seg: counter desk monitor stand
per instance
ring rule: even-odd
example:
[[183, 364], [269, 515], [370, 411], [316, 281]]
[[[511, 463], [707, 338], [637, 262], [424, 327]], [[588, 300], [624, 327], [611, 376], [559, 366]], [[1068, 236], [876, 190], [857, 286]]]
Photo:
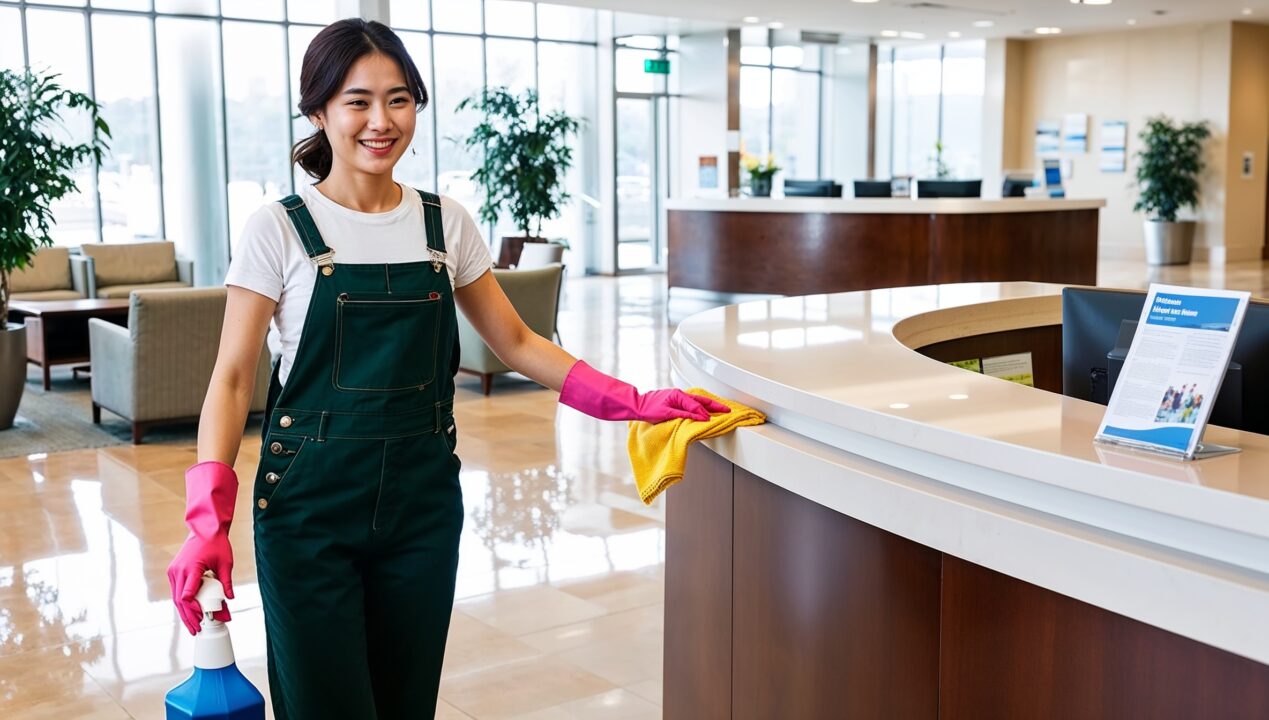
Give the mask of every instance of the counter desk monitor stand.
[[785, 179], [783, 186], [785, 197], [803, 196], [816, 197], [829, 197], [838, 198], [842, 197], [842, 186], [831, 180], [801, 180]]
[[981, 197], [982, 180], [917, 180], [917, 198], [977, 198]]
[[857, 198], [889, 198], [893, 196], [893, 185], [891, 180], [853, 180], [853, 195]]
[[[1070, 287], [1063, 290], [1062, 307], [1063, 395], [1107, 405], [1141, 316], [1146, 293], [1138, 291], [1120, 291]], [[1225, 376], [1209, 420], [1211, 424], [1262, 434], [1269, 434], [1269, 303], [1253, 300], [1249, 305]]]

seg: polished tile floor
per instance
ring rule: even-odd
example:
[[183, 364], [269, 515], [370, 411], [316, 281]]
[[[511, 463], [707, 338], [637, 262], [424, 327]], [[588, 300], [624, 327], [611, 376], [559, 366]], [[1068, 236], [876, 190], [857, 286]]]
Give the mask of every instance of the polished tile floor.
[[[461, 377], [457, 406], [466, 512], [456, 601], [441, 693], [440, 718], [655, 718], [660, 716], [662, 615], [663, 507], [638, 503], [626, 464], [624, 424], [600, 423], [556, 404], [554, 394], [513, 378], [500, 378], [490, 399], [478, 394], [475, 380]], [[164, 570], [183, 539], [183, 470], [196, 459], [193, 445], [142, 445], [0, 459], [0, 718], [163, 718], [163, 694], [187, 675], [193, 646], [171, 609]], [[668, 344], [673, 322], [709, 304], [676, 294], [667, 317], [663, 275], [574, 279], [567, 286], [560, 330], [566, 347], [595, 365], [645, 388], [668, 383]], [[265, 688], [263, 623], [252, 560], [249, 493], [243, 492], [232, 534], [236, 555], [233, 636], [240, 666], [259, 687]], [[1150, 280], [1242, 289], [1269, 296], [1269, 266], [1257, 262], [1213, 268], [1202, 265], [1151, 272], [1138, 263], [1104, 263], [1101, 285], [1143, 288]], [[253, 475], [259, 439], [246, 438], [236, 466], [242, 478]]]

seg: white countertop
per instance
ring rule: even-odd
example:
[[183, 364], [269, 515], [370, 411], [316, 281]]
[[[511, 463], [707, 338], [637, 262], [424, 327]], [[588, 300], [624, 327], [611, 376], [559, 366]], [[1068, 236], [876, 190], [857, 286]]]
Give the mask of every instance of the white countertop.
[[1039, 212], [1095, 209], [1105, 207], [1105, 199], [1028, 199], [1024, 198], [982, 199], [829, 198], [796, 197], [755, 198], [749, 197], [733, 198], [672, 198], [664, 202], [668, 210], [731, 212], [830, 213], [878, 214], [961, 214]]
[[1268, 664], [1269, 658], [1269, 437], [1218, 428], [1208, 429], [1209, 441], [1243, 447], [1240, 454], [1187, 463], [1093, 445], [1104, 407], [954, 368], [909, 349], [955, 337], [1060, 323], [1060, 286], [1022, 283], [920, 287], [761, 301], [707, 311], [682, 322], [672, 341], [671, 360], [676, 380], [685, 386], [701, 386], [766, 411], [770, 424], [708, 443], [739, 466], [835, 510], [986, 567]]

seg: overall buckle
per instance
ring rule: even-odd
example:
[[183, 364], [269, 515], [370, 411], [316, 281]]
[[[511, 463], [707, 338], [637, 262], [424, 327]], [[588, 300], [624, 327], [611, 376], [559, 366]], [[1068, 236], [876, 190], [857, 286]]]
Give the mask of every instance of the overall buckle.
[[333, 257], [336, 252], [332, 249], [326, 250], [328, 251], [311, 257], [311, 260], [319, 267], [322, 274], [328, 276], [333, 273]]

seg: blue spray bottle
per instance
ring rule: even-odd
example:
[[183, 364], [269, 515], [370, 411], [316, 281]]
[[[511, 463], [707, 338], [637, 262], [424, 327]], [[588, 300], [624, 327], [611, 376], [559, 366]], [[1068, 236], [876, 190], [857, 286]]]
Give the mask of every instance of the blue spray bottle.
[[195, 639], [194, 671], [192, 676], [169, 692], [166, 697], [166, 720], [265, 720], [264, 697], [242, 674], [236, 667], [231, 641], [225, 624], [213, 618], [213, 614], [222, 608], [225, 600], [221, 583], [208, 574], [202, 578], [202, 585], [196, 597], [203, 611], [201, 629]]

